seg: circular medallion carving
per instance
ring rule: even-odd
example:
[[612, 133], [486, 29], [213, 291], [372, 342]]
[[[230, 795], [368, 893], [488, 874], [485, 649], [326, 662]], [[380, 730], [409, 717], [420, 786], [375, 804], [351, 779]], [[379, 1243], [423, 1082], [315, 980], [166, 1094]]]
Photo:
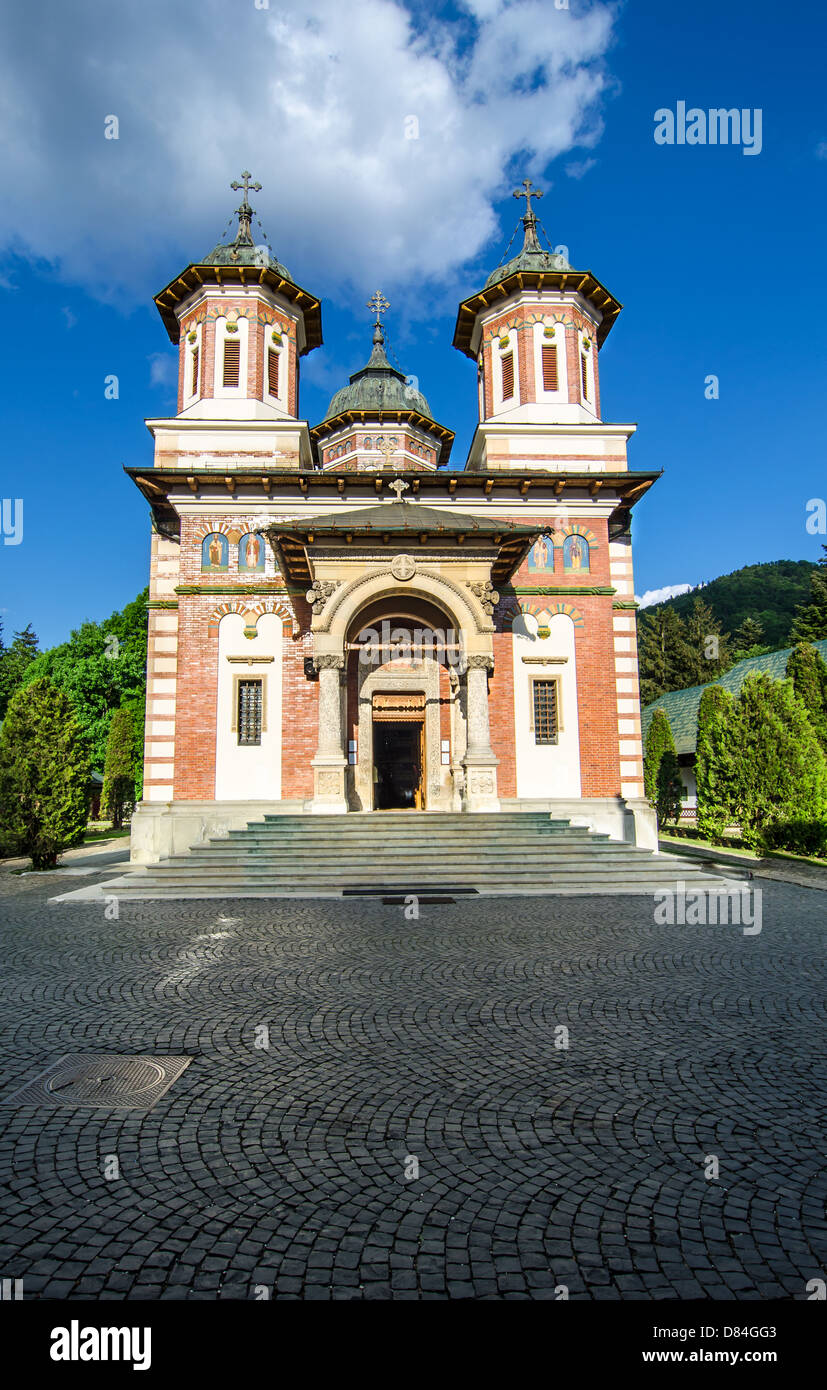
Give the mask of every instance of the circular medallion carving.
[[394, 557], [391, 566], [391, 572], [394, 578], [400, 581], [408, 581], [416, 574], [416, 561], [409, 555], [405, 554], [401, 554]]

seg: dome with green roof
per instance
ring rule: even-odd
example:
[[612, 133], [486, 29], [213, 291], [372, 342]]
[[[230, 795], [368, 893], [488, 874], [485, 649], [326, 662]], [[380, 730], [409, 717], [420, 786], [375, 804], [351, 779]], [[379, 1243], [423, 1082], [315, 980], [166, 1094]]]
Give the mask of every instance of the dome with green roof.
[[569, 271], [573, 269], [564, 256], [551, 250], [546, 250], [541, 247], [537, 236], [537, 219], [531, 205], [531, 197], [539, 198], [543, 196], [540, 190], [532, 189], [529, 180], [524, 180], [524, 191], [515, 191], [514, 197], [526, 197], [526, 212], [522, 218], [524, 230], [524, 242], [519, 254], [504, 264], [499, 266], [490, 274], [485, 283], [485, 289], [520, 271], [534, 272], [553, 271]]
[[251, 207], [247, 196], [250, 188], [258, 191], [262, 185], [249, 182], [251, 176], [247, 170], [242, 175], [243, 183], [235, 182], [230, 187], [234, 189], [243, 188], [244, 194], [241, 205], [236, 211], [239, 221], [235, 238], [231, 243], [219, 243], [202, 261], [202, 265], [255, 266], [270, 269], [283, 278], [293, 282], [293, 278], [285, 266], [277, 261], [266, 246], [254, 244], [251, 229], [251, 220], [255, 210]]
[[350, 383], [337, 391], [331, 400], [324, 421], [346, 413], [373, 414], [385, 412], [413, 411], [428, 419], [433, 419], [427, 400], [421, 392], [413, 388], [404, 374], [392, 366], [385, 353], [382, 325], [376, 322], [373, 337], [373, 349], [366, 365], [348, 378]]

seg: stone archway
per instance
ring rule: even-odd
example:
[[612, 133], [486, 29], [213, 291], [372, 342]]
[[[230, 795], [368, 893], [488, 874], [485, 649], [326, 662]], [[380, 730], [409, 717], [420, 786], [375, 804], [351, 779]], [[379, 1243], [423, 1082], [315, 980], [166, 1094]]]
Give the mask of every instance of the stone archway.
[[[393, 682], [385, 690], [424, 691], [426, 698], [426, 760], [428, 809], [483, 811], [499, 810], [496, 780], [497, 760], [491, 748], [488, 709], [488, 671], [493, 669], [493, 621], [468, 580], [465, 585], [414, 564], [406, 569], [371, 568], [344, 584], [337, 584], [314, 605], [313, 631], [316, 650], [314, 661], [320, 680], [318, 752], [314, 758], [314, 812], [371, 808], [373, 769], [365, 701], [372, 698], [384, 680]], [[410, 607], [424, 608], [448, 620], [444, 631], [455, 633], [462, 660], [449, 680], [451, 713], [447, 739], [440, 718], [445, 680], [426, 664], [416, 672], [389, 671], [357, 680], [358, 732], [348, 739], [346, 694], [349, 678], [349, 642], [370, 616], [396, 615]], [[443, 744], [448, 742], [448, 774], [443, 773]]]

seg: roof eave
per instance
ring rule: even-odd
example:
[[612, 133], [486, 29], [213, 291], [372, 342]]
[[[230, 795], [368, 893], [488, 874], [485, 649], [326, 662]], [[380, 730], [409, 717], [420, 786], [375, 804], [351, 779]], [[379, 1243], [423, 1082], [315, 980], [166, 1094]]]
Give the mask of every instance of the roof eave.
[[322, 344], [321, 301], [293, 282], [266, 266], [240, 265], [215, 265], [192, 262], [155, 297], [154, 301], [172, 342], [177, 343], [180, 337], [180, 326], [175, 308], [186, 298], [205, 284], [253, 286], [264, 285], [274, 292], [282, 295], [297, 306], [303, 314], [305, 327], [305, 344], [300, 353], [302, 356]]
[[541, 271], [519, 270], [462, 301], [459, 306], [453, 341], [453, 346], [475, 361], [476, 355], [470, 347], [474, 328], [479, 313], [497, 301], [525, 289], [541, 289], [548, 287], [564, 292], [568, 290], [582, 294], [600, 310], [602, 319], [597, 331], [598, 345], [602, 346], [622, 308], [622, 303], [614, 298], [591, 271], [559, 270], [547, 270]]

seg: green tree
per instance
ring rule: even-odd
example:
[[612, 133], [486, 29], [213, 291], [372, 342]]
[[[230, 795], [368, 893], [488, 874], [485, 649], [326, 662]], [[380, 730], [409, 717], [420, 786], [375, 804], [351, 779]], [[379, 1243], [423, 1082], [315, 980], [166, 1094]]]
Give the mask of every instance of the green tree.
[[819, 560], [817, 569], [813, 571], [810, 583], [810, 594], [807, 602], [797, 607], [790, 635], [793, 643], [818, 641], [827, 638], [827, 544], [822, 547], [823, 553]]
[[733, 648], [732, 655], [733, 659], [737, 661], [761, 654], [768, 649], [764, 644], [764, 628], [761, 621], [747, 614], [732, 637]]
[[26, 672], [25, 683], [45, 677], [69, 694], [73, 702], [93, 767], [104, 768], [108, 734], [113, 712], [124, 705], [144, 702], [146, 680], [147, 590], [121, 611], [114, 613], [101, 623], [86, 622], [71, 634], [69, 641], [38, 655]]
[[661, 758], [657, 774], [656, 807], [658, 825], [662, 826], [670, 821], [677, 822], [680, 815], [683, 787], [677, 755], [673, 750], [667, 748]]
[[4, 718], [11, 698], [26, 677], [38, 653], [38, 639], [29, 623], [23, 630], [16, 632], [10, 646], [5, 646], [0, 635], [0, 719]]
[[126, 706], [114, 712], [110, 726], [107, 744], [101, 809], [104, 817], [110, 819], [114, 828], [120, 829], [124, 819], [133, 806], [135, 797], [134, 756], [134, 731], [132, 710]]
[[644, 752], [644, 794], [654, 804], [657, 796], [658, 772], [661, 760], [666, 751], [676, 752], [668, 717], [663, 709], [658, 708], [654, 711], [647, 731]]
[[691, 660], [685, 625], [672, 606], [662, 606], [648, 613], [644, 610], [638, 613], [638, 646], [641, 696], [644, 706], [668, 691], [679, 689], [692, 682], [685, 679]]
[[729, 638], [712, 609], [702, 598], [694, 598], [686, 624], [686, 650], [682, 684], [677, 689], [706, 683], [717, 678], [730, 664]]
[[827, 753], [827, 667], [816, 649], [808, 643], [798, 643], [791, 653], [786, 666], [786, 675], [792, 681], [795, 692], [806, 708], [812, 726], [823, 750]]
[[704, 838], [717, 842], [722, 838], [728, 825], [735, 819], [738, 800], [738, 755], [734, 725], [734, 703], [732, 695], [720, 685], [711, 685], [703, 691], [699, 706], [695, 769], [697, 797], [697, 826]]
[[760, 849], [766, 846], [774, 827], [795, 822], [817, 822], [827, 820], [827, 762], [802, 700], [796, 695], [791, 681], [775, 681], [765, 673], [755, 673], [746, 678], [735, 706], [734, 726], [738, 768], [738, 809], [743, 841], [750, 847]]
[[0, 828], [5, 839], [14, 844], [18, 851], [30, 856], [35, 869], [54, 868], [61, 850], [80, 841], [86, 826], [89, 765], [81, 733], [71, 702], [65, 693], [43, 678], [18, 690], [10, 700], [0, 735]]

